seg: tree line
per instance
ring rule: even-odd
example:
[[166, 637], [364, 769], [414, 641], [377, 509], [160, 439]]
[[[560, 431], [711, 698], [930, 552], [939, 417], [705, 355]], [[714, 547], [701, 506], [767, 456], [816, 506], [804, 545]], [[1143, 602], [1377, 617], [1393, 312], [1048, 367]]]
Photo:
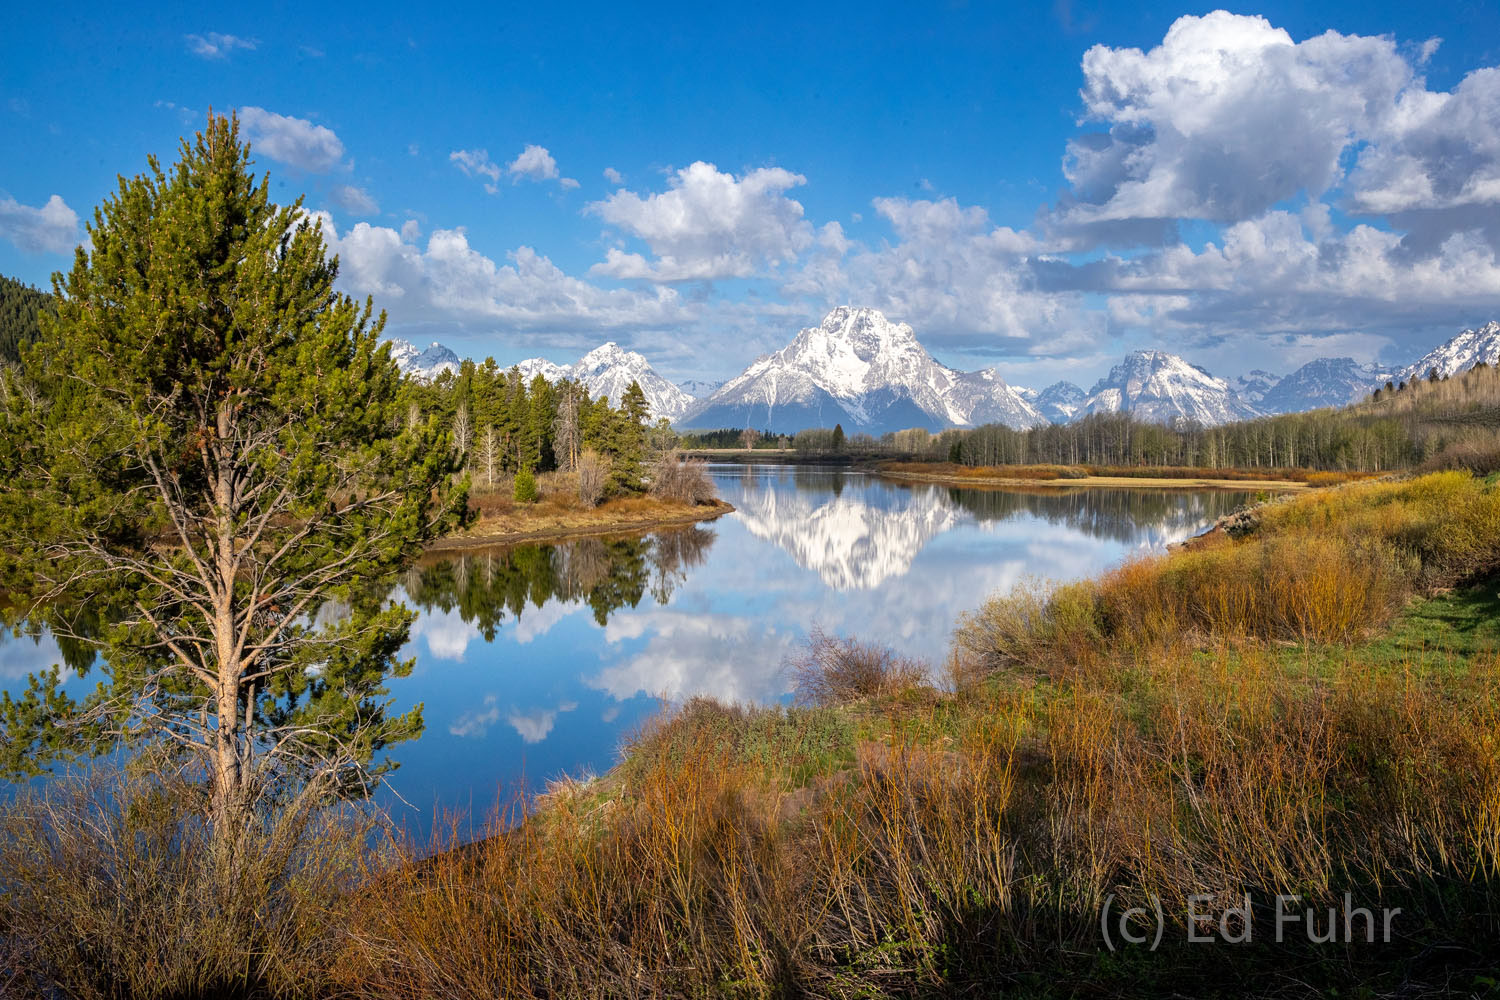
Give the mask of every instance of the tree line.
[[607, 468], [608, 488], [615, 493], [640, 491], [646, 456], [673, 448], [678, 440], [664, 419], [651, 424], [648, 404], [641, 386], [632, 380], [616, 408], [604, 395], [593, 399], [584, 383], [569, 378], [552, 383], [539, 374], [528, 380], [517, 368], [502, 369], [492, 357], [480, 363], [465, 359], [456, 373], [448, 370], [428, 383], [408, 378], [402, 392], [413, 423], [434, 416], [449, 429], [475, 490], [491, 489], [519, 473], [577, 470], [591, 453], [600, 457]]
[[[792, 437], [792, 446], [802, 453], [875, 457], [900, 457], [973, 466], [1017, 465], [1150, 466], [1220, 469], [1291, 468], [1316, 470], [1385, 472], [1442, 460], [1445, 454], [1500, 453], [1500, 371], [1484, 363], [1453, 377], [1436, 376], [1375, 390], [1367, 399], [1347, 406], [1271, 416], [1210, 427], [1184, 421], [1172, 424], [1144, 421], [1128, 413], [1094, 413], [1071, 423], [1016, 429], [998, 424], [931, 432], [921, 427], [889, 432], [878, 438], [862, 433], [846, 436], [841, 427], [806, 429]], [[715, 434], [728, 441], [740, 432], [726, 429]]]
[[22, 348], [36, 341], [40, 328], [40, 317], [54, 308], [52, 295], [0, 274], [0, 362], [19, 363]]

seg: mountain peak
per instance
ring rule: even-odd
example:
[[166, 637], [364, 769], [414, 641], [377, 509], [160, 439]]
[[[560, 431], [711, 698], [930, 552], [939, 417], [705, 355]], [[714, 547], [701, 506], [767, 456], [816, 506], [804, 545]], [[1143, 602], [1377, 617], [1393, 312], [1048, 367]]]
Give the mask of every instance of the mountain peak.
[[1395, 379], [1408, 381], [1425, 377], [1435, 369], [1439, 376], [1450, 376], [1466, 370], [1482, 361], [1493, 365], [1500, 362], [1500, 321], [1492, 320], [1482, 326], [1465, 330], [1435, 349], [1413, 364], [1395, 374]]
[[688, 414], [689, 427], [752, 426], [788, 431], [837, 423], [875, 433], [919, 426], [931, 429], [996, 421], [1023, 428], [1043, 422], [1037, 412], [994, 372], [960, 373], [941, 365], [928, 354], [909, 325], [893, 321], [876, 308], [843, 306], [832, 309], [817, 326], [803, 328], [786, 348], [760, 358]]
[[1131, 353], [1104, 378], [1099, 380], [1076, 412], [1077, 417], [1091, 413], [1129, 411], [1143, 419], [1166, 422], [1183, 418], [1206, 426], [1259, 416], [1260, 412], [1240, 398], [1229, 386], [1228, 381], [1213, 376], [1204, 369], [1168, 352], [1157, 350], [1138, 350]]
[[446, 371], [457, 372], [461, 364], [458, 354], [435, 340], [426, 349], [419, 349], [409, 341], [393, 337], [389, 341], [391, 358], [403, 372], [425, 381], [431, 381]]

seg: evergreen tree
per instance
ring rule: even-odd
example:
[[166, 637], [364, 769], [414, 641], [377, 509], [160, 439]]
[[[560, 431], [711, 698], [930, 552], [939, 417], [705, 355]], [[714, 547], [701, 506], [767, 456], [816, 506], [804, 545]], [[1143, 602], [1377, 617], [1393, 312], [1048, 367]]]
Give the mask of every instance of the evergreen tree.
[[235, 118], [212, 117], [173, 167], [126, 179], [98, 211], [68, 276], [53, 279], [58, 307], [18, 373], [6, 375], [0, 419], [0, 544], [12, 613], [103, 653], [97, 690], [77, 701], [61, 692], [57, 668], [32, 678], [25, 695], [0, 701], [0, 766], [12, 773], [33, 772], [51, 759], [107, 750], [123, 739], [181, 756], [207, 780], [215, 837], [232, 848], [259, 801], [297, 790], [297, 802], [366, 791], [388, 765], [375, 759], [383, 747], [421, 731], [420, 711], [388, 715], [385, 680], [411, 668], [398, 658], [413, 616], [404, 607], [386, 607], [386, 579], [460, 516], [464, 491], [451, 485], [453, 443], [434, 419], [412, 423], [399, 371], [380, 342], [384, 318], [333, 290], [338, 260], [328, 258], [321, 230], [294, 205], [273, 205], [267, 177], [257, 182]]
[[47, 294], [8, 277], [0, 276], [0, 362], [19, 363], [22, 349], [37, 339], [42, 315], [53, 310], [53, 297]]

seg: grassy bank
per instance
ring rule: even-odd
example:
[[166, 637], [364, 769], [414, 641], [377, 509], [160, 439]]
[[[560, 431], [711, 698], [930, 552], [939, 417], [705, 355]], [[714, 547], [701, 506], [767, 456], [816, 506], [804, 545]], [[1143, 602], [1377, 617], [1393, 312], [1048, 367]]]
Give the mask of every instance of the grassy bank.
[[[557, 784], [518, 827], [502, 816], [488, 840], [436, 856], [401, 841], [349, 855], [323, 824], [300, 828], [248, 884], [219, 888], [212, 916], [238, 920], [232, 901], [245, 898], [254, 951], [220, 978], [307, 996], [900, 996], [1006, 992], [1014, 995], [1379, 996], [1493, 992], [1500, 860], [1500, 493], [1492, 482], [1449, 472], [1398, 482], [1365, 482], [1285, 497], [1178, 552], [1135, 559], [1096, 580], [996, 596], [961, 621], [940, 684], [914, 663], [850, 640], [817, 636], [794, 669], [802, 704], [754, 710], [695, 700], [644, 729], [606, 777]], [[46, 839], [46, 815], [29, 799], [7, 809], [0, 885], [0, 936], [12, 950], [9, 967], [73, 972], [73, 995], [111, 995], [75, 984], [156, 964], [157, 986], [181, 970], [203, 924], [179, 886], [212, 866], [173, 843], [162, 795], [151, 810], [96, 804], [64, 850]], [[1353, 907], [1399, 909], [1387, 939], [1343, 938], [1346, 898]], [[1152, 936], [1160, 904], [1160, 947], [1104, 941], [1100, 914], [1140, 907], [1132, 931]], [[144, 878], [114, 844], [157, 844], [169, 874]], [[151, 934], [104, 934], [108, 914], [152, 913]], [[1276, 896], [1297, 895], [1297, 921], [1276, 941]], [[1251, 943], [1190, 942], [1187, 935], [1241, 935], [1248, 896]], [[1333, 922], [1339, 941], [1309, 941], [1305, 908], [1321, 936]], [[1190, 904], [1211, 922], [1190, 923]]]
[[508, 484], [494, 490], [481, 486], [470, 493], [469, 504], [475, 518], [464, 530], [447, 535], [428, 546], [428, 551], [441, 551], [533, 541], [549, 541], [581, 536], [646, 531], [657, 528], [686, 525], [714, 519], [735, 509], [730, 503], [717, 498], [694, 501], [650, 493], [610, 497], [592, 506], [579, 499], [576, 475], [551, 471], [536, 477], [539, 498], [534, 502], [517, 502]]

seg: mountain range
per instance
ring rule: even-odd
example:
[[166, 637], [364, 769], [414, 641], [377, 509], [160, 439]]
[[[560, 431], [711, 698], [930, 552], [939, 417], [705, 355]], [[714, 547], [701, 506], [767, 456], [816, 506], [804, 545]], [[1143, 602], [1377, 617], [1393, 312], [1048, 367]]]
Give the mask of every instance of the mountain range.
[[847, 429], [876, 433], [912, 427], [940, 428], [994, 423], [1023, 428], [1045, 423], [1044, 418], [993, 369], [965, 373], [940, 364], [920, 345], [910, 325], [892, 322], [877, 310], [840, 307], [829, 313], [819, 326], [802, 329], [788, 347], [760, 358], [687, 411], [680, 422], [685, 428], [754, 427], [786, 432], [843, 423]]
[[[1204, 425], [1346, 404], [1362, 397], [1387, 381], [1452, 375], [1481, 362], [1500, 363], [1500, 320], [1463, 332], [1406, 367], [1390, 369], [1359, 363], [1348, 357], [1315, 359], [1284, 376], [1257, 369], [1230, 382], [1165, 351], [1146, 350], [1130, 353], [1088, 391], [1066, 380], [1040, 389], [1009, 385], [994, 368], [965, 373], [939, 363], [924, 349], [909, 324], [893, 322], [876, 309], [838, 307], [817, 326], [801, 330], [787, 347], [759, 358], [737, 376], [722, 383], [689, 380], [675, 385], [657, 373], [642, 355], [608, 342], [567, 367], [536, 357], [517, 364], [525, 375], [579, 379], [594, 395], [607, 395], [615, 405], [632, 379], [643, 387], [653, 418], [665, 417], [684, 430], [750, 426], [784, 433], [841, 423], [847, 432], [879, 433], [912, 427], [943, 428], [998, 423], [1020, 429], [1075, 420], [1092, 413], [1128, 412], [1153, 421], [1190, 420]], [[393, 341], [392, 356], [411, 374], [428, 379], [459, 365], [457, 354], [437, 343], [421, 351], [404, 341]]]
[[445, 371], [458, 372], [461, 362], [456, 352], [435, 341], [423, 350], [408, 341], [394, 338], [390, 340], [390, 355], [404, 373], [425, 381], [430, 381], [438, 377]]

